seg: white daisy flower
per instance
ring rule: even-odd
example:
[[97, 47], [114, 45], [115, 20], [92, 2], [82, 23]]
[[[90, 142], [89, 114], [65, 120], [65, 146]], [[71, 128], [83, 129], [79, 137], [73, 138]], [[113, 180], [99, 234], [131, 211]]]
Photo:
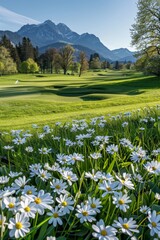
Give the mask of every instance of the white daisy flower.
[[104, 222], [101, 218], [96, 224], [95, 226], [93, 223], [92, 227], [95, 232], [92, 233], [93, 237], [94, 237], [100, 240], [118, 240], [118, 238], [116, 236], [117, 231], [114, 227], [110, 226], [105, 226]]
[[24, 213], [24, 216], [31, 218], [35, 219], [33, 218], [35, 218], [35, 213], [36, 215], [37, 210], [33, 204], [32, 205], [32, 200], [31, 200], [27, 198], [22, 198], [22, 200], [19, 205], [17, 210], [21, 212], [22, 213]]
[[33, 150], [33, 147], [29, 146], [25, 148], [25, 151], [30, 153], [33, 152], [34, 148]]
[[4, 197], [2, 203], [2, 209], [7, 208], [8, 210], [13, 212], [16, 213], [17, 209], [17, 207], [18, 203], [16, 198], [14, 197], [9, 197], [11, 196], [7, 197]]
[[93, 211], [93, 210], [90, 206], [83, 203], [80, 204], [82, 205], [77, 205], [77, 210], [76, 208], [77, 213], [74, 215], [78, 216], [76, 217], [79, 218], [81, 223], [85, 222], [89, 222], [96, 221], [95, 217], [92, 216], [95, 215], [95, 211]]
[[50, 211], [52, 212], [48, 212], [47, 215], [52, 217], [51, 218], [49, 221], [49, 224], [51, 224], [55, 227], [59, 224], [60, 225], [64, 224], [63, 223], [61, 219], [61, 215], [62, 216], [65, 214], [61, 211], [62, 210], [57, 207], [59, 206], [57, 206]]
[[91, 208], [94, 212], [95, 210], [95, 213], [100, 213], [100, 209], [98, 209], [102, 207], [101, 202], [99, 198], [96, 199], [95, 197], [91, 198], [92, 197], [88, 197], [87, 203]]
[[116, 192], [115, 192], [113, 197], [112, 195], [113, 200], [113, 204], [115, 204], [117, 208], [118, 208], [124, 212], [126, 212], [129, 207], [127, 204], [131, 202], [131, 201], [127, 195], [128, 194], [124, 194], [124, 196], [122, 192]]
[[140, 207], [140, 212], [145, 213], [143, 214], [148, 214], [149, 211], [150, 213], [151, 209], [151, 208], [145, 205], [144, 205]]
[[68, 183], [71, 187], [72, 183], [72, 182], [76, 182], [78, 180], [77, 175], [72, 172], [73, 171], [69, 171], [65, 170], [67, 171], [64, 170], [61, 174], [62, 174], [63, 179], [67, 180]]
[[122, 178], [120, 178], [120, 177], [116, 175], [116, 177], [119, 181], [122, 187], [123, 186], [124, 186], [128, 188], [129, 189], [134, 189], [134, 186], [132, 182], [131, 181], [131, 176], [126, 173], [123, 173]]
[[28, 185], [24, 186], [24, 189], [22, 191], [22, 195], [26, 195], [31, 196], [37, 195], [37, 188], [36, 188], [33, 186]]
[[69, 214], [74, 208], [72, 205], [74, 204], [74, 202], [72, 198], [73, 197], [69, 197], [66, 195], [60, 195], [60, 196], [56, 198], [56, 200], [59, 204], [59, 207], [61, 207], [61, 211], [65, 214]]
[[101, 183], [99, 183], [99, 189], [105, 191], [102, 195], [102, 197], [104, 197], [108, 194], [111, 194], [120, 189], [121, 189], [121, 186], [118, 181], [112, 182], [108, 182], [105, 180]]
[[150, 162], [146, 162], [148, 163], [144, 164], [145, 169], [150, 173], [152, 174], [159, 175], [160, 173], [160, 162], [156, 161], [152, 161]]
[[51, 178], [51, 175], [47, 170], [41, 169], [38, 170], [38, 176], [43, 180], [41, 181], [46, 181]]
[[138, 226], [137, 224], [136, 226], [136, 221], [131, 218], [127, 219], [127, 218], [122, 219], [121, 217], [118, 217], [118, 221], [116, 220], [114, 220], [113, 228], [114, 227], [120, 229], [122, 232], [123, 233], [128, 235], [131, 236], [134, 234], [132, 233], [139, 233], [139, 230], [137, 230]]
[[84, 163], [84, 156], [82, 154], [76, 153], [74, 153], [68, 156], [70, 157], [69, 163], [73, 164], [71, 165], [75, 164], [76, 161], [83, 161]]
[[33, 199], [34, 203], [32, 203], [36, 209], [39, 214], [42, 215], [44, 214], [44, 210], [47, 209], [51, 210], [53, 208], [49, 205], [53, 203], [53, 197], [49, 194], [51, 193], [45, 193], [44, 190], [40, 190], [37, 196], [32, 197], [31, 199]]
[[30, 231], [29, 226], [30, 228], [29, 218], [27, 217], [23, 214], [17, 213], [15, 216], [15, 218], [10, 218], [8, 226], [8, 229], [10, 229], [9, 235], [11, 238], [14, 237], [16, 238], [25, 237], [26, 234]]
[[49, 149], [45, 147], [38, 149], [39, 153], [45, 155], [46, 155], [52, 152], [52, 149], [51, 148]]
[[39, 175], [38, 174], [40, 169], [42, 169], [42, 165], [39, 163], [37, 164], [33, 164], [29, 166], [29, 168], [31, 172], [30, 173], [31, 177]]
[[30, 179], [26, 179], [26, 176], [22, 176], [24, 177], [19, 177], [17, 180], [16, 178], [13, 184], [12, 182], [12, 187], [11, 188], [12, 190], [16, 190], [16, 194], [17, 193], [22, 190], [28, 181], [30, 181]]
[[19, 177], [17, 176], [22, 175], [22, 172], [14, 172], [10, 171], [8, 175], [12, 178]]
[[118, 152], [118, 145], [112, 144], [113, 145], [109, 145], [106, 149], [106, 152], [113, 155], [113, 154]]
[[9, 189], [5, 190], [0, 190], [0, 201], [4, 199], [3, 198], [7, 197], [15, 193], [15, 192], [13, 189], [12, 191]]
[[48, 240], [56, 240], [56, 237], [49, 236], [45, 239]]
[[6, 176], [1, 176], [0, 179], [0, 184], [3, 184], [8, 183], [10, 178]]
[[148, 226], [150, 229], [150, 235], [153, 236], [156, 234], [157, 234], [160, 239], [160, 215], [156, 213], [155, 209], [153, 212], [149, 212], [149, 214], [148, 219], [150, 223], [149, 222]]
[[70, 164], [70, 159], [71, 161], [70, 156], [63, 154], [58, 154], [56, 155], [57, 159], [56, 159], [60, 164], [64, 165], [62, 164]]
[[12, 142], [17, 145], [24, 145], [22, 144], [26, 143], [26, 138], [21, 138], [19, 137], [14, 139], [13, 138]]
[[4, 146], [3, 149], [8, 150], [13, 150], [14, 146], [6, 145], [8, 146]]
[[160, 194], [158, 193], [156, 193], [155, 196], [156, 199], [159, 200], [160, 200]]
[[102, 157], [102, 154], [100, 153], [92, 153], [91, 152], [90, 157], [96, 160]]
[[62, 179], [53, 179], [52, 183], [51, 181], [50, 184], [51, 186], [50, 187], [54, 190], [52, 191], [59, 194], [66, 193], [66, 190], [65, 190], [68, 186], [65, 182], [64, 183]]

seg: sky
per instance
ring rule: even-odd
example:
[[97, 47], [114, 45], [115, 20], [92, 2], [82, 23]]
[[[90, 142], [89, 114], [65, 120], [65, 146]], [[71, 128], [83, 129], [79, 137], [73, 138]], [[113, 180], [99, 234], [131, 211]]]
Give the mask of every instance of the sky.
[[71, 30], [76, 32], [79, 34], [86, 33], [86, 32], [94, 34], [100, 39], [103, 44], [111, 50], [119, 48], [127, 48], [130, 50], [136, 50], [131, 45], [131, 41], [130, 30], [132, 25], [135, 21], [136, 16], [137, 12], [137, 0], [0, 0], [0, 30], [7, 30], [16, 31], [23, 25], [28, 23], [30, 24], [34, 23], [35, 24], [41, 23], [48, 19], [52, 21], [57, 24], [61, 22], [67, 25]]

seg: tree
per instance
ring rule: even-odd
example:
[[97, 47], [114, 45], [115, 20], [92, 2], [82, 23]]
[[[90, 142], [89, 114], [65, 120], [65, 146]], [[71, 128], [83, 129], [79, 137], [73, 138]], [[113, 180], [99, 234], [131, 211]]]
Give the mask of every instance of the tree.
[[65, 75], [66, 75], [67, 71], [73, 62], [73, 58], [74, 48], [72, 46], [68, 45], [64, 46], [66, 47], [61, 48], [59, 53], [60, 55], [60, 64], [63, 70]]
[[0, 43], [0, 45], [4, 47], [8, 50], [10, 55], [14, 61], [15, 62], [16, 62], [18, 68], [20, 64], [20, 59], [16, 48], [6, 36], [5, 34], [4, 36], [2, 36]]
[[4, 63], [0, 61], [0, 73], [2, 76], [4, 69]]
[[154, 74], [155, 75], [160, 76], [160, 55], [156, 55], [150, 58], [149, 59], [146, 64], [145, 67], [145, 72], [150, 74]]
[[99, 54], [97, 53], [93, 53], [95, 54], [91, 54], [89, 62], [89, 68], [92, 69], [97, 69], [101, 68], [101, 64]]
[[148, 51], [148, 49], [152, 48], [152, 50], [156, 53], [154, 54], [160, 55], [160, 1], [158, 0], [139, 0], [138, 3], [138, 10], [137, 14], [136, 21], [132, 26], [131, 33], [132, 41], [132, 45], [137, 47], [138, 50], [143, 54]]
[[58, 52], [55, 54], [54, 63], [54, 67], [55, 73], [58, 73], [56, 74], [60, 73], [61, 67], [61, 57], [59, 53]]
[[81, 76], [83, 72], [87, 70], [89, 66], [88, 61], [84, 52], [82, 52], [84, 51], [80, 52], [79, 57], [80, 68], [79, 69], [79, 78]]
[[37, 46], [36, 48], [34, 47], [33, 46], [29, 38], [23, 37], [22, 42], [23, 43], [19, 43], [19, 46], [18, 44], [17, 49], [21, 62], [25, 61], [30, 58], [34, 60], [35, 61], [37, 61], [38, 50]]
[[34, 73], [39, 71], [39, 67], [35, 61], [33, 59], [29, 58], [29, 59], [26, 60], [28, 61], [23, 61], [21, 64], [20, 72], [21, 71], [23, 73]]
[[44, 72], [47, 70], [48, 71], [52, 74], [53, 72], [53, 70], [55, 62], [55, 57], [57, 53], [57, 50], [54, 48], [50, 48], [52, 49], [48, 49], [45, 53], [41, 54], [38, 60], [38, 61], [40, 65], [41, 71]]
[[11, 57], [8, 50], [5, 47], [1, 46], [0, 47], [0, 54], [1, 70], [1, 74], [6, 74], [15, 73], [17, 72], [17, 68], [16, 64]]

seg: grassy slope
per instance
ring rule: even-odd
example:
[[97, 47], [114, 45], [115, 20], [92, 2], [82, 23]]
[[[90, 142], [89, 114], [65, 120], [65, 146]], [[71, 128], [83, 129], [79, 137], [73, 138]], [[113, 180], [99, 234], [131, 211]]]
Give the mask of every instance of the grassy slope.
[[[73, 118], [81, 118], [89, 116], [103, 115], [109, 113], [118, 113], [122, 111], [127, 111], [147, 106], [152, 106], [160, 103], [160, 78], [152, 76], [144, 76], [138, 73], [130, 72], [94, 72], [88, 73], [80, 78], [76, 76], [50, 75], [18, 75], [4, 76], [0, 77], [0, 126], [2, 130], [18, 128], [23, 127], [27, 127], [33, 123], [46, 124], [57, 121], [67, 121]], [[18, 84], [15, 84], [16, 79], [20, 80]]]

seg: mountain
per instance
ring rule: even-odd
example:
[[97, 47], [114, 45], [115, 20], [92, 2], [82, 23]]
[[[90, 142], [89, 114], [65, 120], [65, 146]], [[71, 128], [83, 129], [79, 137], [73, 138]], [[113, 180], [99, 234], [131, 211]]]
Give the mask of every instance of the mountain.
[[12, 32], [13, 31], [9, 31], [5, 30], [7, 31], [0, 31], [0, 40], [5, 34], [7, 38], [10, 39], [11, 42], [16, 45], [17, 44], [22, 41], [22, 37], [16, 33]]
[[113, 55], [114, 53], [115, 58], [119, 60], [120, 61], [125, 62], [123, 61], [128, 61], [135, 62], [136, 60], [136, 58], [134, 56], [135, 53], [130, 51], [126, 48], [122, 48], [118, 49], [112, 50]]
[[[86, 53], [86, 56], [88, 60], [90, 59], [90, 55], [95, 53], [95, 51], [86, 47], [81, 45], [71, 44], [71, 45], [75, 50], [74, 54], [77, 59], [79, 54], [82, 51]], [[42, 53], [43, 53], [47, 50], [53, 48], [59, 49], [63, 47], [68, 43], [64, 42], [58, 42], [56, 43], [55, 43], [45, 46], [39, 48], [39, 52]], [[103, 61], [106, 60], [110, 62], [111, 62], [111, 59], [107, 58], [107, 59], [100, 55], [99, 55], [101, 60]]]
[[105, 46], [100, 40], [98, 37], [93, 34], [85, 33], [81, 34], [81, 35], [71, 30], [69, 27], [62, 23], [57, 24], [57, 25], [50, 20], [48, 20], [43, 23], [37, 24], [27, 24], [23, 26], [16, 32], [0, 31], [0, 37], [5, 34], [6, 34], [13, 43], [17, 44], [17, 41], [22, 41], [20, 40], [24, 37], [28, 37], [32, 41], [33, 45], [37, 46], [41, 49], [43, 46], [43, 50], [48, 49], [48, 46], [52, 46], [52, 44], [59, 43], [64, 43], [78, 46], [78, 48], [81, 46], [86, 48], [88, 53], [93, 51], [95, 54], [95, 52], [100, 54], [104, 59], [110, 59], [113, 61], [121, 59], [127, 57], [132, 57], [133, 55], [134, 54], [127, 49], [120, 49], [112, 50], [112, 51]]
[[34, 44], [40, 47], [46, 46], [53, 43], [60, 42], [65, 42], [78, 45], [81, 45], [91, 49], [103, 56], [104, 58], [108, 58], [112, 59], [114, 58], [114, 54], [106, 47], [100, 42], [99, 38], [92, 34], [86, 33], [80, 35], [73, 31], [63, 23], [56, 24], [49, 20], [48, 20], [43, 23], [37, 25], [35, 24], [29, 25], [25, 25], [17, 32], [19, 36], [25, 37], [23, 36], [29, 37]]

